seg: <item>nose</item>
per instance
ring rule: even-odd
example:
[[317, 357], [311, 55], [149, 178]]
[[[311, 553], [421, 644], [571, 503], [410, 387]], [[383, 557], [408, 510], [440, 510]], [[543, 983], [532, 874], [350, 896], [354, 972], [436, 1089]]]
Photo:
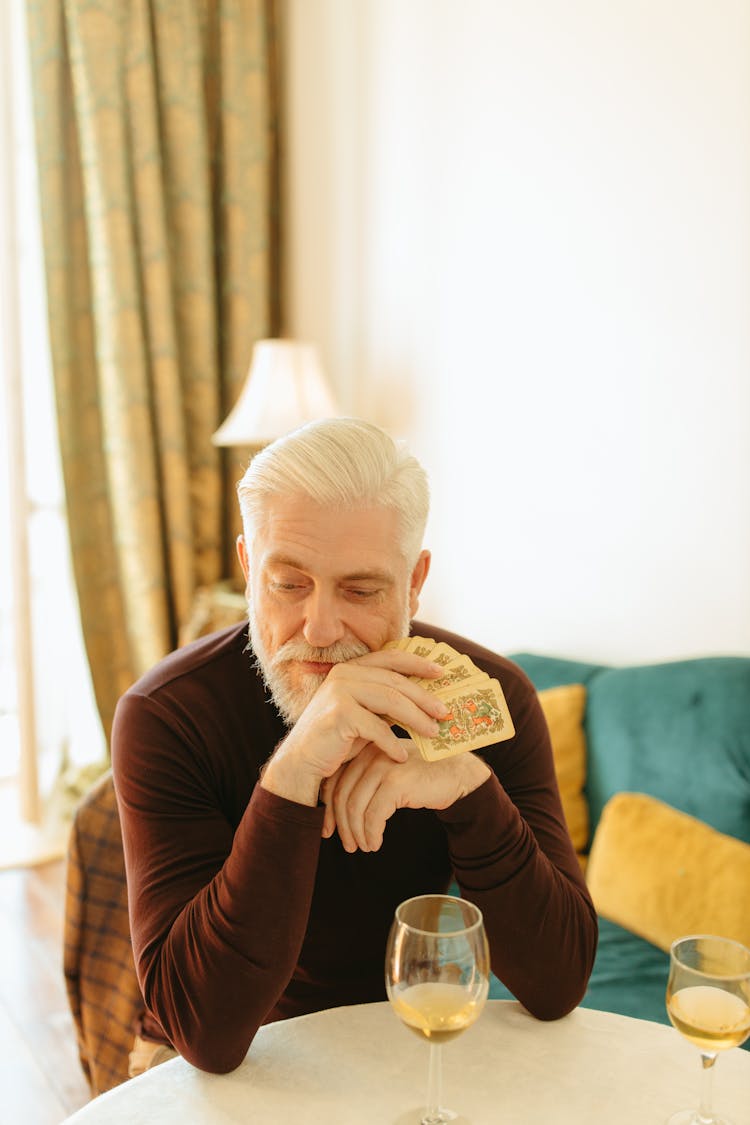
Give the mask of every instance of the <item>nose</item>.
[[325, 648], [342, 640], [345, 634], [345, 629], [337, 611], [336, 601], [335, 597], [318, 588], [312, 592], [307, 600], [305, 608], [305, 620], [303, 628], [303, 635], [306, 641], [310, 646], [318, 648]]

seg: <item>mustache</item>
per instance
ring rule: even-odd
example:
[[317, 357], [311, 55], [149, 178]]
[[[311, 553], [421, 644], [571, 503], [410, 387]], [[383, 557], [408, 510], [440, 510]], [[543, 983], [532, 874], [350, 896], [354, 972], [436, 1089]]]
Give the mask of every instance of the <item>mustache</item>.
[[371, 651], [367, 645], [359, 641], [341, 641], [325, 647], [319, 647], [311, 646], [304, 641], [290, 640], [281, 646], [275, 654], [271, 662], [272, 667], [277, 667], [282, 664], [293, 661], [332, 663], [344, 662], [366, 654]]

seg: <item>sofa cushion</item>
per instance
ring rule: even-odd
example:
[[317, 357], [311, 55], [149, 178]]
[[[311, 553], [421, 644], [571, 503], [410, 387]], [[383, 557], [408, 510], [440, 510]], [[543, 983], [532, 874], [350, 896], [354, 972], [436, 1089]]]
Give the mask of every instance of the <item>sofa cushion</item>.
[[[588, 691], [584, 726], [587, 746], [587, 792], [592, 831], [596, 829], [603, 807], [619, 790], [646, 790], [662, 801], [709, 824], [719, 832], [750, 844], [750, 657], [716, 657], [621, 669], [537, 654], [521, 653], [511, 656], [540, 691], [560, 684], [583, 683]], [[664, 950], [609, 919], [600, 917], [598, 947], [594, 968], [582, 1006], [668, 1023], [664, 999], [670, 959]], [[494, 978], [489, 995], [498, 997], [510, 995]], [[750, 1051], [750, 1039], [742, 1046]]]
[[[669, 957], [662, 950], [616, 924], [601, 918], [595, 966], [580, 1006], [669, 1024], [665, 1004], [666, 985], [669, 969]], [[513, 994], [494, 976], [490, 976], [489, 999], [513, 999]]]
[[607, 801], [618, 791], [644, 791], [724, 832], [750, 843], [750, 657], [709, 657], [666, 663], [617, 668], [537, 654], [517, 653], [511, 658], [524, 670], [539, 691], [559, 684], [579, 682], [588, 688], [584, 728], [587, 742], [587, 771], [586, 792], [592, 833]]
[[570, 684], [539, 691], [539, 699], [549, 728], [559, 789], [566, 822], [575, 850], [580, 854], [586, 850], [589, 840], [588, 806], [584, 792], [586, 773], [586, 746], [583, 723], [586, 700], [586, 688], [581, 684]]
[[669, 969], [669, 956], [657, 947], [607, 919], [600, 919], [597, 951], [594, 969], [580, 1007], [613, 1012], [623, 1015], [669, 1024], [665, 1003], [666, 987]]
[[510, 658], [522, 668], [534, 685], [538, 692], [558, 685], [578, 683], [586, 686], [594, 675], [602, 670], [604, 665], [588, 663], [564, 658], [532, 653], [515, 653]]
[[645, 792], [727, 834], [750, 843], [750, 657], [715, 657], [652, 665], [604, 669], [594, 674], [587, 684], [586, 734], [588, 747], [587, 792], [592, 829], [596, 827], [606, 802], [618, 791]]
[[587, 869], [587, 881], [598, 913], [666, 951], [677, 937], [692, 933], [715, 933], [750, 945], [750, 845], [724, 834], [648, 795], [622, 792], [607, 802], [594, 836]]

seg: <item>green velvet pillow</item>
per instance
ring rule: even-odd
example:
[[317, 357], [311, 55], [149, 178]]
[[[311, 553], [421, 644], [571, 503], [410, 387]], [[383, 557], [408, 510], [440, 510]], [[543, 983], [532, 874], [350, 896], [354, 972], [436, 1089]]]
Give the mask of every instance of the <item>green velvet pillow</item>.
[[593, 676], [606, 666], [563, 658], [533, 653], [514, 653], [510, 659], [520, 666], [539, 692], [546, 689], [575, 683], [587, 685]]
[[586, 730], [588, 754], [586, 790], [593, 832], [606, 803], [616, 792], [631, 791], [649, 794], [731, 836], [750, 843], [750, 807], [747, 782], [750, 777], [750, 657], [715, 657], [661, 664], [603, 669], [587, 682]]

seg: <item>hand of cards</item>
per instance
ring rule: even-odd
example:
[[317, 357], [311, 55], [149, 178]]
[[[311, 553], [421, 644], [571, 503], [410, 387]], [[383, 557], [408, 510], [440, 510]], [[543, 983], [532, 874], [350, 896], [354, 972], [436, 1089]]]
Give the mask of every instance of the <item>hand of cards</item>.
[[405, 727], [424, 760], [435, 761], [511, 738], [516, 733], [500, 683], [475, 666], [470, 658], [458, 652], [446, 643], [436, 643], [432, 638], [410, 637], [387, 643], [383, 648], [412, 652], [433, 662], [444, 668], [444, 674], [438, 679], [425, 679], [414, 676], [409, 678], [440, 698], [450, 711], [444, 720], [438, 720], [440, 730], [436, 736], [428, 738]]

